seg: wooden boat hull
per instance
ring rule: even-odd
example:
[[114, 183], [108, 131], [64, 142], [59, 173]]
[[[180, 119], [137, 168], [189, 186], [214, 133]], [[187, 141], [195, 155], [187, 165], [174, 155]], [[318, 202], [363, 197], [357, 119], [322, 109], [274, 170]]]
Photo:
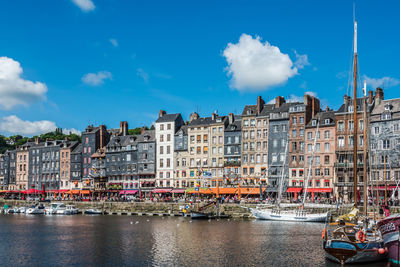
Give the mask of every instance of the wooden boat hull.
[[198, 212], [191, 212], [191, 218], [194, 219], [207, 219], [209, 218], [207, 214]]
[[398, 264], [400, 260], [399, 242], [400, 219], [400, 214], [395, 214], [384, 219], [378, 222], [378, 226], [384, 240], [384, 245], [387, 250], [388, 260], [393, 263]]
[[346, 263], [361, 263], [381, 261], [386, 259], [386, 254], [380, 254], [378, 250], [384, 246], [383, 242], [355, 243], [339, 240], [330, 240], [328, 241], [323, 241], [323, 247], [325, 251], [326, 258], [332, 261], [343, 264]]
[[272, 210], [264, 209], [266, 210], [250, 209], [251, 213], [258, 219], [263, 220], [286, 221], [299, 222], [325, 222], [327, 218], [328, 214], [328, 213], [311, 214], [304, 212], [275, 212]]

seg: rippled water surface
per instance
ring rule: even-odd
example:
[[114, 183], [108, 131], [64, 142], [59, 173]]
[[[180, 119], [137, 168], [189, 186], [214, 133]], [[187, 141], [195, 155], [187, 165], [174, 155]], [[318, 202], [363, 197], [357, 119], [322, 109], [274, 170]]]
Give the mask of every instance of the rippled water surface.
[[[187, 218], [173, 217], [95, 216], [46, 216], [9, 215], [0, 217], [0, 261], [3, 266], [36, 266], [40, 265], [57, 266], [212, 266], [340, 266], [325, 260], [320, 241], [323, 224], [233, 220], [209, 221], [191, 221]], [[385, 262], [369, 266], [386, 266]]]

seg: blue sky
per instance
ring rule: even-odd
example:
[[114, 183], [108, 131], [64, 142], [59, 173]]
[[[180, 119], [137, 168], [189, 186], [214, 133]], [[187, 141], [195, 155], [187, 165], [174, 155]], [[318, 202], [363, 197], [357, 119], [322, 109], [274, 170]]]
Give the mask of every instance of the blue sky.
[[[118, 127], [121, 120], [127, 120], [131, 128], [150, 124], [156, 119], [159, 108], [171, 113], [181, 112], [186, 120], [192, 111], [198, 111], [201, 116], [210, 116], [215, 109], [222, 115], [232, 112], [240, 114], [245, 104], [255, 104], [257, 95], [261, 95], [267, 101], [279, 95], [294, 99], [309, 91], [315, 93], [325, 106], [337, 109], [348, 90], [348, 79], [351, 66], [353, 30], [353, 1], [347, 1], [168, 1], [75, 0], [2, 1], [0, 11], [1, 38], [0, 50], [0, 133], [7, 135], [17, 133], [32, 135], [57, 127], [82, 131], [89, 124], [104, 124], [112, 128]], [[361, 77], [367, 76], [369, 89], [377, 85], [384, 86], [386, 99], [400, 97], [399, 45], [400, 1], [359, 1], [355, 4], [358, 23], [358, 49]], [[281, 67], [269, 73], [262, 72], [275, 65]]]

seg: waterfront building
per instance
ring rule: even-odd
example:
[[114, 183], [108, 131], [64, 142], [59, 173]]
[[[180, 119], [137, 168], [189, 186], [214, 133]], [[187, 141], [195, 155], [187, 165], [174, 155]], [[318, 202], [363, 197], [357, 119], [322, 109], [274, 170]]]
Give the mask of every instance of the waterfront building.
[[299, 103], [295, 103], [289, 107], [289, 147], [288, 145], [289, 155], [288, 161], [289, 167], [289, 186], [293, 187], [288, 189], [288, 193], [290, 193], [296, 198], [304, 184], [304, 180], [306, 172], [305, 167], [305, 155], [306, 151], [305, 146], [305, 139], [307, 135], [305, 134], [306, 126], [310, 121], [313, 116], [315, 116], [320, 109], [320, 102], [316, 97], [305, 94], [303, 99], [305, 100]]
[[[353, 107], [353, 99], [349, 96], [345, 95], [343, 99], [343, 103], [339, 109], [335, 114], [336, 126], [336, 144], [335, 181], [334, 185], [336, 190], [335, 195], [339, 198], [345, 200], [349, 200], [353, 199], [353, 190], [354, 186], [353, 171], [353, 143], [354, 130]], [[357, 145], [357, 165], [358, 170], [357, 175], [358, 187], [363, 187], [363, 148], [364, 142], [363, 134], [364, 122], [363, 118], [364, 102], [364, 98], [357, 98], [358, 136]], [[374, 100], [373, 91], [369, 91], [367, 103], [367, 119], [369, 116], [370, 112], [373, 107], [376, 100], [383, 99], [383, 89], [377, 88]]]
[[71, 154], [74, 149], [79, 145], [79, 141], [71, 141], [65, 140], [61, 142], [60, 147], [60, 189], [63, 190], [69, 190], [71, 187], [70, 182], [71, 184], [71, 173], [72, 175], [71, 166], [71, 159], [72, 155]]
[[82, 176], [83, 184], [82, 182], [82, 187], [86, 189], [90, 189], [94, 188], [94, 181], [90, 175], [91, 163], [91, 156], [99, 149], [104, 147], [108, 143], [109, 139], [109, 134], [106, 129], [106, 125], [101, 125], [98, 127], [94, 127], [91, 125], [84, 130], [86, 131], [82, 133], [82, 167], [83, 171]]
[[28, 189], [28, 184], [29, 162], [29, 148], [31, 144], [32, 143], [28, 142], [16, 148], [16, 158], [17, 156], [16, 163], [17, 167], [16, 170], [16, 186], [18, 190], [24, 190]]
[[269, 123], [270, 113], [274, 108], [274, 104], [265, 104], [264, 100], [259, 96], [258, 96], [256, 105], [246, 105], [242, 113], [242, 121], [241, 125], [242, 129], [242, 143], [241, 148], [242, 155], [241, 159], [242, 169], [242, 176], [241, 180], [244, 185], [265, 185], [268, 183], [268, 157], [269, 151], [268, 147], [269, 143]]
[[183, 125], [175, 134], [174, 151], [175, 165], [176, 179], [175, 188], [182, 189], [188, 187], [194, 187], [195, 183], [196, 182], [194, 178], [190, 178], [188, 174], [188, 165], [189, 161], [188, 144], [187, 125]]
[[[396, 187], [397, 183], [400, 179], [400, 98], [384, 100], [383, 93], [379, 87], [376, 94], [381, 97], [375, 97], [375, 106], [371, 113], [369, 128], [370, 136], [370, 143], [371, 155], [370, 153], [371, 171], [372, 176], [371, 179], [375, 190], [378, 188], [381, 197], [384, 197], [385, 182], [386, 183], [388, 192], [387, 197], [389, 198]], [[400, 196], [399, 192], [395, 192], [396, 196]]]
[[200, 118], [197, 113], [192, 113], [187, 127], [188, 135], [189, 166], [189, 177], [190, 181], [196, 181], [194, 186], [200, 185], [201, 187], [206, 186], [210, 186], [210, 180], [211, 176], [209, 174], [210, 170], [209, 159], [209, 142], [210, 131], [209, 127], [212, 121], [211, 117]]
[[225, 116], [220, 116], [215, 112], [211, 115], [211, 120], [209, 126], [209, 147], [208, 152], [209, 158], [208, 162], [209, 166], [209, 170], [206, 175], [203, 169], [203, 178], [204, 176], [209, 180], [211, 177], [211, 181], [207, 183], [208, 186], [215, 187], [217, 186], [217, 182], [222, 185], [224, 177], [224, 131], [228, 123], [228, 118]]
[[[308, 122], [305, 129], [305, 157], [306, 161], [303, 176], [296, 179], [292, 175], [291, 184], [294, 188], [304, 187], [309, 171], [311, 171], [309, 181], [307, 193], [311, 200], [314, 200], [314, 197], [324, 197], [329, 198], [333, 197], [334, 169], [334, 165], [336, 157], [335, 152], [335, 112], [328, 108], [324, 111], [321, 111]], [[310, 163], [312, 158], [314, 142], [315, 142], [313, 164], [310, 170]]]
[[157, 168], [156, 183], [157, 187], [166, 188], [170, 188], [174, 187], [175, 181], [175, 172], [174, 168], [175, 164], [174, 157], [174, 143], [175, 133], [180, 129], [184, 122], [180, 113], [172, 114], [167, 114], [165, 111], [161, 110], [159, 112], [159, 116], [155, 124], [155, 128], [157, 152]]
[[6, 168], [5, 160], [5, 156], [4, 154], [0, 154], [0, 189], [3, 189], [5, 181], [4, 180], [4, 175]]
[[77, 190], [82, 188], [82, 144], [80, 143], [72, 150], [71, 151], [71, 155], [70, 162], [71, 160], [70, 167], [70, 172], [71, 170], [70, 177], [70, 189], [74, 189]]
[[225, 129], [224, 134], [224, 166], [225, 180], [223, 184], [228, 185], [237, 184], [238, 179], [241, 175], [241, 142], [242, 138], [241, 123], [241, 116], [235, 115], [231, 112], [228, 116], [228, 123]]
[[289, 108], [298, 104], [300, 102], [287, 103], [283, 97], [279, 96], [275, 98], [275, 104], [270, 113], [269, 121], [268, 150], [268, 183], [267, 192], [275, 196], [279, 189], [279, 182], [283, 174], [283, 181], [282, 192], [286, 192], [289, 181], [288, 182], [289, 159], [289, 149], [285, 149], [289, 138]]
[[138, 169], [139, 187], [140, 195], [142, 196], [149, 197], [156, 184], [156, 143], [155, 130], [145, 130], [143, 129], [137, 140], [138, 156]]
[[133, 189], [137, 189], [139, 186], [138, 171], [138, 135], [113, 136], [105, 149], [105, 161], [106, 173], [102, 173], [103, 158], [101, 155], [101, 148], [94, 156], [94, 160], [93, 164], [97, 167], [95, 172], [92, 174], [95, 176], [101, 176], [108, 177], [108, 189], [124, 190]]
[[10, 190], [17, 190], [16, 181], [16, 150], [9, 150], [11, 151], [6, 151], [5, 156], [5, 161], [7, 166], [5, 172], [4, 180], [5, 186], [7, 186], [9, 191]]

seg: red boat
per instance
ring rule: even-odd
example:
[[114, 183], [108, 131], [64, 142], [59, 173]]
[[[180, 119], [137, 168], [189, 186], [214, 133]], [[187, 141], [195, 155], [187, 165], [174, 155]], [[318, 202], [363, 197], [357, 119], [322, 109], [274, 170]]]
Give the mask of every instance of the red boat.
[[400, 214], [394, 214], [378, 222], [378, 226], [384, 240], [384, 245], [388, 252], [388, 260], [393, 263], [399, 264], [400, 252], [399, 242], [400, 220]]

